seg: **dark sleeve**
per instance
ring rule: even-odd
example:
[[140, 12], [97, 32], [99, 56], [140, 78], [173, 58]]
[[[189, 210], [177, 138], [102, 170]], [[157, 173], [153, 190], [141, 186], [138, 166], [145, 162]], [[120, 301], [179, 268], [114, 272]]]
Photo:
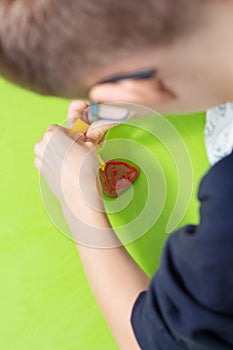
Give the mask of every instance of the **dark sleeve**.
[[198, 196], [201, 203], [200, 212], [200, 226], [187, 226], [172, 234], [167, 241], [163, 253], [159, 269], [153, 277], [148, 291], [141, 293], [137, 299], [132, 312], [131, 322], [138, 342], [143, 350], [218, 350], [233, 349], [233, 153], [215, 165], [204, 178], [201, 183]]

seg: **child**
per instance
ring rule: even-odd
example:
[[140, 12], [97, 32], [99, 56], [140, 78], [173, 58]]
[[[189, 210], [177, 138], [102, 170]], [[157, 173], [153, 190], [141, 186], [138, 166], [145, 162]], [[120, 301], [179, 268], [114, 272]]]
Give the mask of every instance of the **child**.
[[[92, 86], [90, 97], [97, 101], [115, 101], [130, 102], [153, 106], [160, 112], [180, 112], [206, 109], [233, 99], [233, 50], [230, 44], [233, 31], [233, 3], [228, 0], [209, 0], [204, 2], [199, 0], [139, 0], [119, 2], [107, 0], [34, 1], [30, 4], [22, 0], [4, 2], [0, 7], [0, 64], [2, 74], [10, 79], [40, 92], [72, 97], [79, 95]], [[137, 349], [139, 345], [142, 349], [187, 350], [233, 349], [233, 275], [231, 270], [233, 263], [233, 187], [232, 183], [233, 169], [233, 154], [216, 163], [203, 180], [199, 192], [201, 220], [198, 226], [187, 225], [169, 237], [165, 246], [159, 269], [151, 281], [121, 246], [111, 249], [96, 249], [76, 244], [88, 279], [98, 302], [121, 349]], [[105, 214], [87, 206], [80, 190], [88, 190], [97, 206], [101, 207], [102, 202], [95, 189], [95, 177], [98, 163], [93, 144], [79, 140], [73, 144], [66, 129], [51, 125], [35, 148], [35, 166], [41, 171], [55, 195], [60, 200], [64, 215], [73, 233], [80, 232], [87, 234], [86, 229], [98, 230], [105, 229], [109, 240], [116, 240]], [[123, 74], [138, 73], [152, 68], [155, 73], [148, 79], [121, 79]], [[82, 167], [82, 182], [77, 187], [76, 176]], [[75, 111], [81, 111], [86, 108], [86, 103], [78, 102]], [[228, 146], [219, 159], [233, 150]], [[63, 165], [64, 156], [71, 145], [71, 149]], [[105, 84], [95, 84], [104, 79]], [[232, 108], [224, 107], [228, 112]]]

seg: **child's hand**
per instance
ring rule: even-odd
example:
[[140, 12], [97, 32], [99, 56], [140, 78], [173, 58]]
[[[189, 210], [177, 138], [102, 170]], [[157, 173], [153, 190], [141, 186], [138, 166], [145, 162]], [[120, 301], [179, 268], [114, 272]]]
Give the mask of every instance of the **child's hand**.
[[[117, 123], [100, 121], [98, 121], [91, 124], [90, 127], [87, 132], [86, 136], [87, 140], [89, 140], [94, 143], [100, 143], [103, 139], [107, 131], [111, 128], [117, 125]], [[68, 115], [67, 124], [69, 128], [72, 128], [76, 120], [79, 118], [83, 119], [83, 121], [88, 122], [87, 118], [84, 116], [86, 115], [81, 113], [90, 106], [89, 105], [88, 102], [80, 100], [73, 100], [75, 101], [71, 102], [68, 108]]]
[[68, 129], [55, 125], [51, 125], [47, 129], [41, 140], [36, 145], [34, 150], [36, 155], [35, 162], [36, 168], [41, 172], [53, 193], [61, 203], [62, 207], [69, 208], [73, 213], [77, 214], [80, 220], [90, 220], [90, 213], [103, 209], [102, 199], [97, 190], [96, 181], [96, 177], [99, 166], [95, 146], [89, 142], [83, 142], [79, 140], [74, 141], [68, 134]]

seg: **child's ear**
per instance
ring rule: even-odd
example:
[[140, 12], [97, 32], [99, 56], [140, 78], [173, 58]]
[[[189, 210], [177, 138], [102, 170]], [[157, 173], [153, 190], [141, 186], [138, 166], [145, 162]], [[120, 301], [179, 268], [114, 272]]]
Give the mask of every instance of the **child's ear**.
[[156, 104], [160, 104], [168, 102], [175, 97], [173, 93], [158, 79], [152, 78], [154, 79], [142, 80], [123, 80], [116, 83], [102, 84], [94, 86], [90, 91], [90, 98], [97, 102], [124, 102], [142, 104], [153, 106], [156, 106]]

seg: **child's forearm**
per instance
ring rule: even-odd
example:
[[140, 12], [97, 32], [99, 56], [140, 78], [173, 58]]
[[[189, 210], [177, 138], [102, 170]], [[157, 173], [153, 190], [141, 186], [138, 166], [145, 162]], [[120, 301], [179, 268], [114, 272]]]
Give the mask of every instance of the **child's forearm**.
[[[134, 336], [130, 320], [133, 305], [137, 297], [140, 292], [147, 289], [150, 280], [128, 253], [123, 246], [109, 249], [102, 249], [87, 247], [77, 244], [78, 249], [83, 266], [91, 288], [100, 307], [108, 323], [117, 342], [121, 349], [128, 350], [139, 349], [135, 336]], [[92, 224], [98, 223], [98, 227], [109, 228], [109, 224], [105, 214], [93, 213], [91, 220]], [[115, 243], [115, 233], [111, 230], [113, 241]], [[70, 230], [76, 230], [72, 226]]]
[[137, 297], [140, 292], [147, 289], [149, 282], [148, 277], [142, 272], [138, 266], [132, 259], [123, 247], [108, 249], [96, 249], [78, 246], [79, 253], [89, 282], [96, 299], [110, 327], [115, 338], [121, 349], [128, 350], [139, 349], [131, 326], [130, 319], [133, 305]]

